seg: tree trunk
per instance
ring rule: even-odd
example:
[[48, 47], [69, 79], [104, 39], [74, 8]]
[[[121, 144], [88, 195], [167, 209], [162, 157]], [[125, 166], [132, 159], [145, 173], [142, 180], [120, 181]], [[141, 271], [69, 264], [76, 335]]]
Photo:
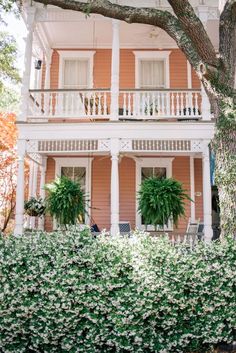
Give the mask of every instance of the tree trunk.
[[217, 119], [215, 136], [212, 144], [216, 159], [216, 171], [215, 179], [219, 194], [219, 199], [221, 218], [221, 237], [228, 235], [236, 236], [236, 109], [231, 96], [222, 99], [222, 97], [218, 99], [218, 104], [219, 114]]

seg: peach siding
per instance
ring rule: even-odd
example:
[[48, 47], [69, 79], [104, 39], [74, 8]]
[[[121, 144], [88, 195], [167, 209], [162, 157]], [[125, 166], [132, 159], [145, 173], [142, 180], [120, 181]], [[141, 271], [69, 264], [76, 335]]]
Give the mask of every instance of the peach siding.
[[91, 192], [92, 196], [92, 200], [91, 204], [92, 208], [92, 215], [93, 221], [97, 223], [100, 229], [105, 228], [108, 230], [110, 229], [110, 170], [111, 166], [110, 157], [98, 156], [94, 158], [92, 165], [92, 188]]
[[199, 220], [203, 221], [203, 198], [202, 194], [203, 190], [202, 169], [202, 159], [200, 158], [195, 158], [194, 163], [195, 183], [195, 193], [201, 193], [201, 196], [195, 196], [195, 203], [196, 215], [196, 219], [201, 219]]
[[[183, 183], [183, 187], [186, 191], [189, 196], [190, 196], [190, 158], [186, 156], [187, 157], [175, 157], [173, 161], [172, 170], [172, 177]], [[180, 234], [186, 231], [187, 223], [190, 216], [190, 201], [186, 201], [185, 204], [185, 214], [186, 214], [185, 218], [181, 218], [179, 221], [178, 228], [174, 229], [175, 233], [180, 233]]]
[[[108, 231], [110, 228], [110, 185], [111, 163], [110, 158], [106, 156], [95, 156], [92, 163], [91, 178], [91, 213], [93, 221], [98, 224], [100, 229], [106, 228]], [[132, 158], [123, 157], [119, 165], [120, 183], [120, 220], [125, 221], [130, 221], [133, 228], [135, 227], [136, 209], [136, 173], [135, 162]], [[175, 156], [173, 161], [172, 170], [173, 177], [182, 182], [185, 189], [190, 196], [190, 159], [186, 156]], [[201, 159], [195, 159], [194, 167], [195, 171], [195, 192], [201, 192], [201, 196], [196, 196], [196, 217], [202, 219], [203, 215], [202, 196], [202, 163]], [[186, 217], [180, 220], [178, 228], [173, 231], [180, 234], [186, 232], [187, 223], [190, 216], [190, 201], [186, 201]], [[48, 158], [46, 178], [46, 183], [51, 182], [55, 176], [55, 162], [53, 158]], [[52, 222], [50, 217], [46, 217], [46, 230], [50, 231], [52, 228]]]
[[[49, 157], [47, 160], [47, 165], [46, 180], [46, 184], [52, 182], [55, 178], [55, 160], [53, 158]], [[45, 219], [45, 228], [47, 231], [51, 231], [53, 227], [52, 220], [52, 218], [48, 216], [46, 216]]]
[[122, 158], [119, 166], [120, 192], [120, 221], [130, 221], [132, 228], [135, 228], [135, 223], [136, 201], [136, 168], [135, 161], [130, 158]]
[[[94, 58], [94, 68], [93, 72], [94, 88], [109, 88], [111, 84], [111, 49], [97, 49]], [[183, 53], [178, 49], [168, 49], [171, 51], [170, 58], [170, 88], [187, 88], [187, 62]], [[135, 57], [133, 53], [133, 49], [120, 49], [120, 88], [135, 88]], [[55, 49], [52, 56], [51, 75], [51, 89], [55, 89], [58, 88], [59, 72], [59, 54]], [[192, 71], [192, 76], [193, 88], [199, 88], [200, 86], [199, 81], [194, 71]]]

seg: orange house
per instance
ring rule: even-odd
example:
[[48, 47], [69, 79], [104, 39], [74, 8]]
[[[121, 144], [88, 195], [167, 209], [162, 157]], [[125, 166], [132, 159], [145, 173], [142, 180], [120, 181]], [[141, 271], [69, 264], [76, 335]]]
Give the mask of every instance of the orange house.
[[[202, 219], [206, 238], [212, 237], [211, 194], [209, 152], [209, 144], [214, 132], [214, 122], [211, 115], [208, 99], [194, 71], [174, 42], [165, 32], [152, 26], [136, 24], [128, 24], [97, 15], [93, 15], [87, 18], [81, 13], [63, 10], [50, 6], [46, 8], [38, 4], [23, 6], [28, 32], [25, 56], [25, 69], [23, 81], [21, 113], [18, 120], [19, 136], [18, 146], [19, 162], [15, 234], [21, 234], [25, 223], [23, 206], [24, 194], [23, 162], [25, 157], [30, 158], [30, 171], [29, 196], [45, 196], [44, 184], [52, 181], [57, 176], [66, 175], [74, 179], [79, 177], [90, 201], [86, 223], [97, 223], [100, 229], [106, 229], [113, 234], [118, 233], [120, 221], [130, 222], [132, 228], [144, 228], [141, 216], [137, 210], [137, 193], [143, 179], [155, 175], [175, 178], [183, 183], [184, 188], [194, 202], [186, 201], [186, 217], [181, 219], [177, 230], [170, 221], [165, 231], [183, 234], [186, 230], [188, 219]], [[217, 46], [217, 38], [214, 39], [214, 29], [217, 25], [217, 9], [207, 4], [203, 5], [195, 0], [194, 5]], [[47, 217], [39, 220], [37, 227], [49, 231], [53, 229], [53, 220]], [[27, 226], [36, 227], [34, 219], [27, 219]], [[145, 6], [153, 6], [153, 0], [145, 1]], [[158, 6], [167, 6], [160, 1]]]

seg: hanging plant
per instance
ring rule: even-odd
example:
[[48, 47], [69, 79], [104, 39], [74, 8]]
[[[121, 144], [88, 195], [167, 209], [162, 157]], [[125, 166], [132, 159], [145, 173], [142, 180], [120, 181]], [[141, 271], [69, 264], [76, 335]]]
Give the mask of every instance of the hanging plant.
[[31, 197], [28, 201], [25, 201], [24, 206], [25, 211], [27, 215], [34, 217], [40, 217], [44, 215], [45, 213], [46, 208], [43, 200], [40, 198]]
[[47, 192], [46, 203], [46, 208], [52, 217], [55, 217], [56, 221], [61, 225], [75, 225], [79, 219], [83, 218], [86, 211], [85, 207], [86, 203], [85, 194], [79, 182], [78, 181], [74, 181], [64, 176], [59, 178], [58, 178], [50, 184], [46, 184], [45, 188]]
[[185, 216], [185, 200], [191, 200], [183, 188], [180, 182], [171, 178], [163, 178], [151, 177], [146, 179], [141, 183], [141, 187], [138, 193], [139, 211], [143, 217], [145, 225], [151, 225], [164, 227], [171, 218], [177, 227], [179, 217]]

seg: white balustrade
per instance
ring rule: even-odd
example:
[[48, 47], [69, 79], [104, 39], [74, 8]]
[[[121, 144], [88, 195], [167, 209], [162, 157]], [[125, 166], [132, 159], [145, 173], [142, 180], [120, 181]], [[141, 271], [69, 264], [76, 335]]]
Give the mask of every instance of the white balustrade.
[[[161, 119], [196, 120], [202, 117], [203, 110], [201, 90], [162, 89], [158, 90], [137, 90], [121, 90], [118, 98], [119, 110], [118, 117], [121, 119], [138, 119], [142, 120], [149, 119]], [[85, 118], [94, 119], [100, 119], [104, 118], [111, 119], [111, 93], [109, 89], [65, 90], [31, 90], [29, 101], [29, 114], [28, 119], [33, 120], [42, 119], [49, 120], [53, 118], [62, 119], [70, 118], [81, 119]]]
[[106, 90], [54, 90], [30, 90], [29, 109], [29, 119], [46, 118], [44, 119], [57, 118], [75, 118], [79, 119], [84, 118], [100, 118], [109, 117], [110, 113], [110, 91]]
[[201, 97], [200, 90], [130, 90], [122, 90], [120, 93], [120, 100], [122, 108], [120, 111], [120, 115], [127, 118], [141, 118], [139, 119], [151, 118], [155, 119], [160, 118], [167, 118], [190, 119], [197, 119], [201, 117]]

